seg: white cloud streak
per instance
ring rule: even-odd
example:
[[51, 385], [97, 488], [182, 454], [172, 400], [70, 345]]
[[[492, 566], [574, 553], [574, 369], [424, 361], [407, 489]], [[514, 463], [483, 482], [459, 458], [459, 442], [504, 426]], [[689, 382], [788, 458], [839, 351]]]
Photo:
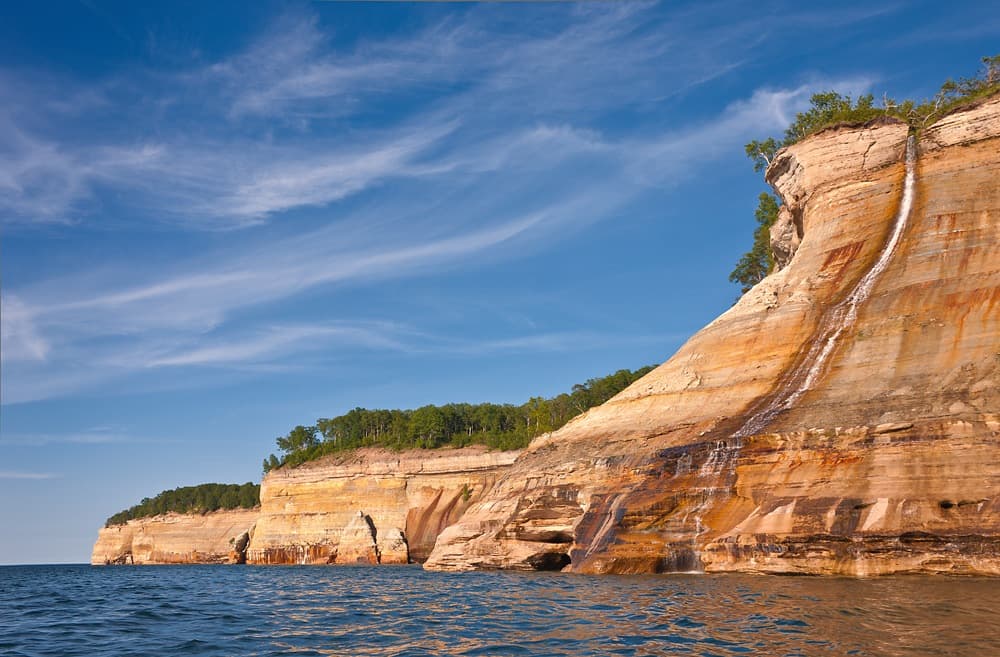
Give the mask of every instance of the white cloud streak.
[[[396, 178], [419, 178], [449, 162], [483, 172], [481, 161], [469, 162], [468, 151], [494, 149], [495, 167], [512, 164], [510, 156], [523, 154], [572, 155], [591, 141], [587, 130], [545, 121], [542, 117], [571, 114], [582, 120], [662, 99], [662, 87], [689, 89], [733, 69], [759, 28], [755, 21], [705, 28], [691, 15], [680, 12], [650, 30], [646, 4], [629, 4], [553, 12], [560, 29], [503, 32], [491, 27], [492, 9], [473, 10], [463, 21], [443, 21], [407, 38], [363, 42], [350, 51], [334, 50], [312, 16], [287, 15], [243, 52], [182, 74], [156, 78], [159, 97], [133, 96], [136, 85], [102, 81], [95, 89], [31, 84], [0, 74], [0, 94], [9, 101], [0, 117], [0, 207], [5, 222], [68, 223], [87, 219], [106, 206], [103, 191], [116, 191], [115, 200], [147, 220], [213, 229], [253, 226], [298, 208], [329, 206]], [[51, 95], [80, 98], [78, 122], [91, 119], [88, 109], [135, 127], [131, 131], [109, 130], [116, 141], [56, 138], [47, 134], [70, 119]], [[360, 130], [347, 120], [396, 104], [412, 109], [404, 117]], [[553, 152], [541, 147], [547, 143], [570, 148]], [[625, 74], [653, 69], [658, 75]]]
[[[89, 358], [96, 368], [59, 373], [58, 363], [15, 371], [8, 377], [7, 403], [57, 396], [142, 368], [244, 366], [315, 351], [361, 344], [371, 348], [428, 350], [434, 346], [405, 347], [395, 336], [363, 324], [348, 329], [318, 326], [260, 327], [254, 336], [231, 334], [230, 321], [237, 311], [287, 299], [314, 288], [406, 277], [459, 264], [472, 257], [513, 251], [550, 233], [601, 219], [646, 187], [674, 184], [697, 171], [699, 162], [710, 162], [760, 130], [780, 125], [819, 84], [788, 90], [764, 90], [726, 109], [717, 117], [690, 130], [667, 133], [640, 144], [626, 140], [614, 142], [592, 132], [557, 126], [535, 127], [507, 143], [491, 143], [465, 154], [469, 161], [441, 162], [448, 171], [471, 167], [502, 169], [514, 153], [539, 146], [538, 157], [529, 161], [596, 154], [612, 159], [616, 172], [584, 192], [575, 189], [524, 216], [509, 219], [481, 229], [427, 239], [427, 235], [461, 228], [453, 217], [441, 222], [415, 220], [396, 236], [365, 230], [381, 220], [379, 214], [361, 213], [312, 232], [207, 258], [213, 264], [181, 263], [178, 273], [129, 287], [102, 285], [66, 296], [64, 281], [57, 280], [4, 296], [3, 331], [11, 338], [4, 363], [46, 361], [55, 345], [63, 359]], [[572, 342], [549, 335], [480, 341], [482, 353], [518, 347], [561, 349]], [[116, 335], [127, 342], [96, 350], [90, 344], [96, 339]], [[17, 390], [10, 390], [11, 378], [24, 375], [36, 383], [20, 382]], [[474, 225], [496, 215], [493, 210], [479, 208], [483, 218], [470, 222]], [[864, 87], [863, 81], [846, 81], [851, 86]], [[499, 205], [503, 197], [487, 199]], [[36, 300], [30, 306], [22, 298]]]
[[148, 367], [211, 365], [252, 362], [264, 359], [272, 359], [293, 351], [310, 351], [325, 348], [332, 340], [343, 346], [354, 346], [378, 349], [398, 350], [403, 348], [401, 342], [389, 336], [392, 326], [373, 324], [366, 325], [317, 326], [313, 325], [272, 327], [258, 335], [240, 339], [229, 339], [187, 350], [182, 350], [152, 358], [144, 363]]
[[136, 435], [120, 427], [108, 426], [97, 426], [77, 431], [62, 433], [5, 433], [0, 444], [8, 446], [14, 445], [21, 447], [47, 447], [54, 444], [69, 445], [88, 445], [95, 446], [125, 444], [174, 442], [161, 439], [153, 440]]
[[59, 477], [60, 475], [49, 473], [26, 472], [16, 471], [6, 471], [0, 470], [0, 480], [44, 480], [53, 479]]
[[[761, 25], [750, 20], [705, 28], [694, 15], [678, 11], [651, 27], [646, 4], [630, 4], [544, 8], [558, 18], [551, 26], [499, 32], [491, 27], [492, 7], [477, 8], [464, 18], [433, 25], [409, 39], [363, 42], [350, 51], [336, 51], [310, 17], [290, 16], [239, 54], [168, 77], [151, 104], [130, 98], [127, 84], [104, 83], [99, 90], [68, 89], [65, 95], [82, 99], [77, 115], [26, 84], [0, 74], [0, 91], [18, 95], [0, 115], [0, 209], [4, 222], [35, 224], [95, 222], [101, 208], [124, 208], [140, 222], [215, 229], [247, 228], [281, 218], [293, 224], [308, 210], [312, 229], [276, 231], [257, 238], [252, 230], [154, 271], [135, 255], [108, 264], [104, 272], [72, 272], [26, 285], [6, 283], [2, 298], [4, 404], [71, 394], [146, 371], [272, 366], [318, 350], [369, 349], [393, 351], [561, 349], [588, 341], [585, 334], [546, 333], [482, 339], [474, 346], [421, 336], [409, 323], [350, 319], [337, 307], [320, 317], [248, 320], [242, 317], [309, 293], [403, 278], [515, 255], [609, 217], [649, 191], [673, 185], [735, 151], [749, 138], [780, 131], [813, 91], [838, 85], [856, 91], [871, 83], [863, 79], [817, 81], [789, 89], [762, 89], [697, 123], [644, 126], [608, 118], [618, 112], [638, 112], [735, 70], [752, 52]], [[58, 138], [53, 123], [88, 120], [95, 109], [118, 118], [136, 130], [107, 131], [116, 139]], [[400, 117], [351, 122], [398, 103]]]
[[4, 362], [33, 361], [44, 361], [48, 354], [50, 346], [39, 334], [33, 320], [33, 314], [16, 296], [0, 294], [0, 322], [2, 322], [2, 333], [0, 343], [0, 352]]

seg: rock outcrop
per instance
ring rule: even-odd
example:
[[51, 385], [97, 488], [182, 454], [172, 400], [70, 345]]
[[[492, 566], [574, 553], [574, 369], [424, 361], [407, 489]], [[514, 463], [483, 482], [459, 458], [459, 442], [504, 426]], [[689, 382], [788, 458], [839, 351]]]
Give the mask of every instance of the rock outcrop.
[[341, 564], [379, 564], [379, 557], [376, 540], [376, 530], [372, 519], [359, 510], [342, 530], [333, 562]]
[[249, 563], [267, 564], [378, 563], [404, 563], [425, 560], [441, 530], [457, 521], [469, 506], [481, 498], [515, 459], [519, 452], [491, 452], [479, 446], [459, 449], [397, 451], [363, 449], [299, 466], [272, 471], [262, 480], [261, 511], [247, 554]]
[[[918, 136], [910, 186], [912, 209], [902, 214], [908, 127], [891, 121], [825, 131], [780, 152], [766, 174], [785, 204], [772, 235], [782, 268], [752, 289], [733, 307], [691, 338], [670, 360], [602, 406], [590, 410], [551, 435], [535, 440], [503, 477], [440, 537], [424, 567], [445, 570], [480, 568], [561, 569], [589, 572], [739, 571], [862, 575], [901, 572], [959, 572], [1000, 574], [1000, 164], [1000, 97], [947, 116]], [[882, 257], [901, 215], [907, 215], [893, 249]]]
[[397, 527], [393, 527], [380, 533], [377, 543], [377, 549], [380, 564], [393, 564], [400, 565], [410, 563], [409, 549], [407, 541], [402, 530]]
[[181, 514], [173, 513], [130, 521], [125, 524], [105, 527], [100, 530], [91, 557], [91, 565], [117, 564], [179, 564], [240, 563], [245, 560], [245, 551], [259, 513], [259, 509], [235, 509], [202, 514]]

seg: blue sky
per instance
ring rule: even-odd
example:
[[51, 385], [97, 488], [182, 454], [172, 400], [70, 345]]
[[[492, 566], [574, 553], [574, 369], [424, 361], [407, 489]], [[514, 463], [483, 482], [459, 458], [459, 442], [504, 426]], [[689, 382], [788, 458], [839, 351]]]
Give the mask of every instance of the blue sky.
[[105, 517], [163, 489], [209, 481], [258, 481], [262, 460], [289, 428], [359, 406], [404, 408], [453, 401], [520, 402], [531, 396], [555, 394], [591, 377], [665, 360], [686, 338], [730, 305], [737, 291], [726, 276], [749, 242], [760, 179], [741, 152], [745, 141], [779, 133], [815, 90], [928, 97], [947, 76], [975, 74], [980, 56], [1000, 52], [1000, 16], [981, 2], [837, 3], [823, 9], [790, 2], [402, 4], [91, 3], [7, 6], [0, 25], [0, 271], [2, 275], [2, 417], [0, 421], [0, 563], [84, 561]]

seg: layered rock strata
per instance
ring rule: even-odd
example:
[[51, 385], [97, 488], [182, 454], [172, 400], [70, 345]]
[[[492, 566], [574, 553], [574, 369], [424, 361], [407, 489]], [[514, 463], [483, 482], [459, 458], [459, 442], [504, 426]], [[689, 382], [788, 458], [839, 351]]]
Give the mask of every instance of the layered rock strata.
[[[739, 571], [862, 575], [912, 571], [1000, 573], [1000, 99], [995, 98], [946, 117], [919, 134], [912, 171], [912, 204], [896, 246], [846, 321], [838, 312], [879, 261], [899, 218], [904, 191], [908, 126], [890, 121], [822, 132], [780, 152], [766, 174], [785, 204], [779, 226], [772, 232], [783, 267], [746, 294], [737, 304], [690, 339], [670, 360], [614, 398], [532, 444], [490, 491], [440, 536], [425, 567], [444, 570], [479, 568], [567, 569], [583, 572]], [[807, 384], [787, 407], [775, 403], [795, 374], [812, 369]], [[771, 403], [776, 411], [750, 432], [745, 427]], [[812, 347], [819, 340], [829, 341], [820, 359]]]
[[245, 559], [245, 551], [259, 513], [259, 509], [237, 509], [201, 514], [169, 514], [132, 520], [123, 525], [101, 528], [91, 556], [92, 565], [121, 564], [242, 563]]
[[479, 446], [459, 449], [392, 451], [376, 449], [364, 449], [292, 468], [283, 468], [270, 472], [262, 482], [260, 515], [247, 553], [248, 563], [273, 564], [372, 563], [404, 563], [425, 560], [441, 530], [458, 520], [469, 506], [479, 500], [516, 458], [519, 452], [491, 452]]

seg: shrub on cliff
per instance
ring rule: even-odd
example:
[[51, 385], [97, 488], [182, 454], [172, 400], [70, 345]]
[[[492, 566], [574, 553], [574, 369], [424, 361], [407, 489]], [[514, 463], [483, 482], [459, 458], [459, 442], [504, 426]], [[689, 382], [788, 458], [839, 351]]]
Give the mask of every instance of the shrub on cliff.
[[741, 257], [729, 278], [730, 281], [741, 285], [741, 294], [745, 293], [770, 273], [774, 267], [774, 259], [770, 245], [770, 229], [777, 218], [780, 205], [778, 198], [765, 192], [760, 194], [755, 215], [758, 226], [754, 233], [753, 245], [750, 251]]
[[250, 509], [259, 505], [260, 486], [251, 482], [247, 482], [241, 485], [210, 483], [164, 491], [152, 498], [145, 498], [138, 504], [111, 516], [106, 522], [106, 526], [120, 525], [134, 519], [159, 515], [170, 512], [185, 513], [205, 513], [216, 510], [241, 508]]
[[[295, 466], [331, 453], [366, 446], [379, 446], [391, 449], [458, 447], [479, 444], [502, 450], [516, 449], [526, 446], [531, 439], [539, 434], [557, 429], [581, 412], [604, 402], [653, 369], [648, 365], [635, 371], [626, 369], [573, 386], [572, 391], [552, 398], [534, 397], [521, 405], [484, 403], [480, 404], [455, 403], [440, 406], [429, 405], [413, 410], [356, 408], [335, 418], [320, 418], [313, 427], [298, 426], [285, 436], [277, 438], [276, 443], [283, 453], [280, 458], [272, 454], [263, 463], [264, 472], [286, 465]], [[317, 430], [323, 437], [322, 441], [315, 440]]]

